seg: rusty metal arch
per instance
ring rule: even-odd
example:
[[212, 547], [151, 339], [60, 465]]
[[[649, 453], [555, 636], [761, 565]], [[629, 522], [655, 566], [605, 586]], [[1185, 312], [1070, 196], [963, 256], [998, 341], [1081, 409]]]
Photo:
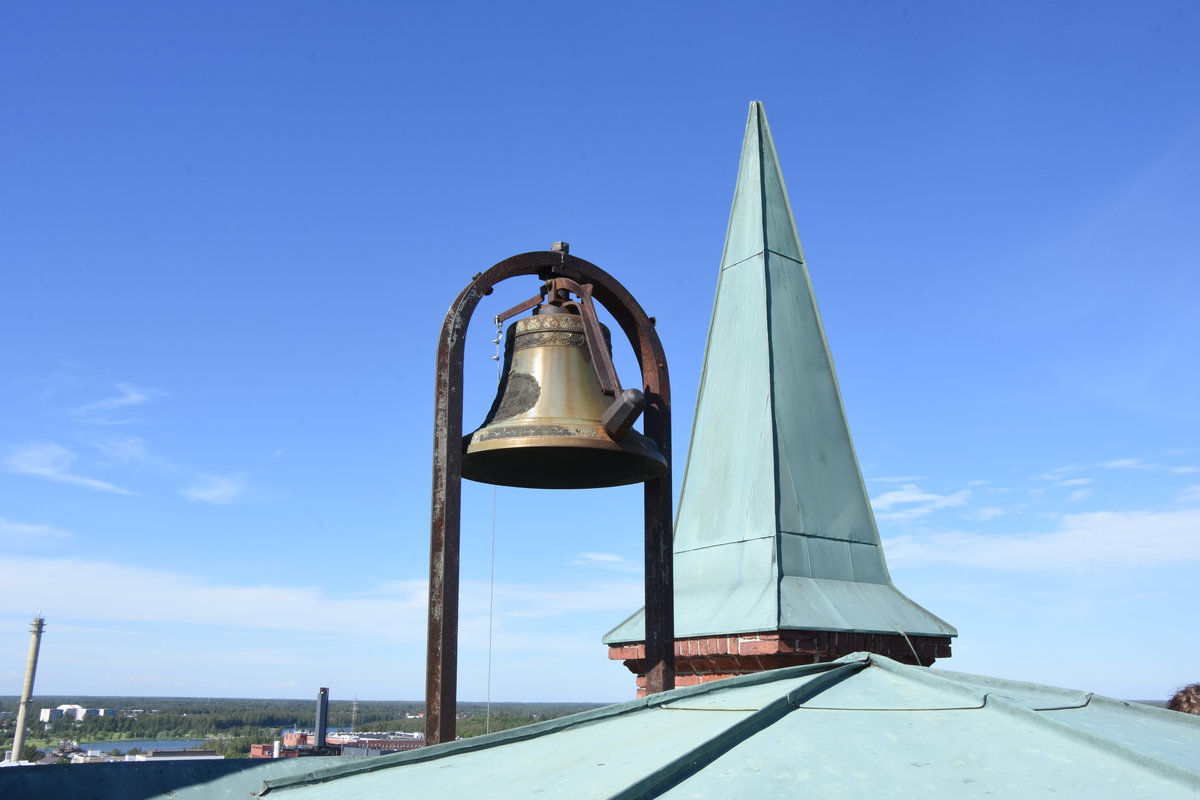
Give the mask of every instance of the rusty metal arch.
[[561, 277], [592, 285], [592, 296], [613, 316], [633, 347], [641, 369], [645, 395], [644, 434], [657, 444], [669, 464], [665, 475], [644, 484], [645, 556], [646, 683], [649, 694], [674, 687], [674, 637], [673, 612], [670, 388], [667, 361], [652, 319], [618, 280], [595, 265], [561, 250], [517, 254], [476, 275], [450, 305], [442, 326], [437, 350], [426, 686], [426, 744], [455, 740], [456, 722], [462, 434], [463, 374], [466, 329], [479, 302], [500, 281], [533, 274], [544, 280]]

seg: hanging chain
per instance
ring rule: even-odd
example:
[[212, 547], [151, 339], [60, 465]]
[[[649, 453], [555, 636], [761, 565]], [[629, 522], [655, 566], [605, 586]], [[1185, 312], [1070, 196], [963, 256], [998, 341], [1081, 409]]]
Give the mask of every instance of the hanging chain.
[[[500, 362], [500, 350], [503, 337], [502, 322], [499, 316], [495, 317], [496, 331], [496, 336], [492, 341], [495, 345], [495, 353], [491, 356], [492, 360]], [[499, 363], [497, 366], [497, 375], [498, 381], [501, 376], [500, 372], [501, 366]]]

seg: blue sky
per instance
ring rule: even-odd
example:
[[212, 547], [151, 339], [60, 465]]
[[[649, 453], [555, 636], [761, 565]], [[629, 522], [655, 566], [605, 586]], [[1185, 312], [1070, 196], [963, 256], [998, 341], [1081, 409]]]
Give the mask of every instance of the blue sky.
[[[0, 693], [19, 693], [30, 617], [47, 616], [38, 693], [298, 697], [329, 685], [335, 698], [410, 699], [422, 696], [434, 351], [440, 316], [469, 277], [505, 257], [563, 241], [622, 280], [658, 319], [673, 378], [679, 481], [748, 102], [765, 101], [894, 582], [961, 631], [949, 669], [1050, 683], [1128, 698], [1159, 698], [1200, 676], [1195, 569], [1200, 561], [1200, 371], [1197, 264], [1200, 259], [1200, 59], [1192, 41], [1200, 16], [1194, 3], [712, 3], [670, 4], [135, 3], [6, 5], [0, 18], [0, 576]], [[553, 495], [465, 485], [461, 698], [485, 698], [491, 533], [496, 520], [492, 695], [497, 700], [619, 700], [632, 695], [632, 676], [607, 659], [598, 638], [640, 604], [641, 512], [637, 487]], [[469, 335], [466, 427], [481, 421], [495, 386], [488, 316], [534, 293], [536, 286], [510, 282], [481, 308]]]

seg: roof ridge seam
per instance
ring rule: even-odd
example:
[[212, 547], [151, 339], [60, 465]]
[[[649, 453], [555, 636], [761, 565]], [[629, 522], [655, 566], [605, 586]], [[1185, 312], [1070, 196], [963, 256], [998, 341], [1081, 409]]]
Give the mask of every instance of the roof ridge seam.
[[1078, 727], [1072, 726], [1053, 718], [1041, 710], [1034, 710], [989, 692], [987, 696], [990, 704], [994, 704], [997, 710], [1022, 719], [1069, 738], [1080, 739], [1097, 748], [1137, 766], [1151, 769], [1163, 777], [1191, 789], [1200, 789], [1200, 775], [1180, 765], [1135, 749], [1123, 743]]
[[[902, 676], [915, 682], [936, 688], [947, 690], [954, 694], [975, 699], [980, 695], [957, 682], [932, 672], [928, 667], [920, 667], [904, 664], [883, 656], [872, 654], [871, 659], [873, 664], [885, 671]], [[985, 690], [982, 694], [985, 698], [991, 693]]]
[[377, 757], [353, 764], [338, 765], [272, 780], [264, 780], [260, 797], [272, 790], [314, 783], [322, 783], [342, 778], [392, 767], [424, 762], [451, 755], [456, 755], [527, 740], [608, 718], [623, 715], [662, 704], [664, 693], [618, 704], [482, 736], [463, 739]]
[[776, 377], [771, 283], [766, 255], [770, 251], [767, 200], [766, 174], [767, 148], [774, 149], [762, 102], [755, 101], [753, 108], [756, 123], [757, 145], [757, 169], [760, 199], [759, 220], [763, 260], [762, 276], [768, 371], [767, 413], [759, 440], [769, 424], [770, 431], [772, 494], [772, 503], [774, 558], [774, 616], [776, 624], [781, 624], [783, 615], [783, 566], [782, 539], [777, 535], [781, 525], [781, 458], [776, 398]]
[[714, 543], [691, 548], [680, 552], [696, 552], [720, 547], [740, 544], [744, 542], [775, 538], [775, 533], [761, 536], [755, 536], [734, 541]]
[[762, 255], [768, 251], [765, 248], [758, 250], [748, 256], [730, 264], [721, 266], [720, 271], [724, 271], [740, 265], [757, 257]]
[[826, 662], [834, 665], [801, 686], [768, 703], [715, 736], [678, 756], [649, 774], [610, 796], [609, 800], [638, 800], [660, 796], [689, 778], [735, 747], [798, 708], [796, 699], [807, 694], [814, 695], [840, 682], [850, 675], [866, 667], [868, 662], [863, 660], [844, 663]]
[[819, 539], [841, 542], [861, 544], [877, 547], [883, 546], [877, 542], [867, 542], [814, 533], [787, 530], [781, 527], [778, 530], [779, 533], [798, 536], [804, 536], [808, 538]]
[[986, 708], [986, 702], [976, 706], [925, 707], [915, 708], [880, 708], [876, 707], [864, 708], [830, 707], [807, 705], [802, 706], [797, 710], [804, 711], [854, 712], [867, 712], [871, 713], [882, 712], [930, 712], [953, 711], [977, 711]]
[[769, 253], [776, 256], [786, 259], [796, 264], [806, 267], [808, 263], [803, 259], [797, 259], [785, 253], [773, 249], [769, 247], [766, 247], [763, 252]]

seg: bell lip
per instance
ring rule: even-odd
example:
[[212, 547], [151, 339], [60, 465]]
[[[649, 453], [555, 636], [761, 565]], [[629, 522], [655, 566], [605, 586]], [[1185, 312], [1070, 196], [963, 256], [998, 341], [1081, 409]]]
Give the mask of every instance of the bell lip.
[[[644, 483], [660, 478], [668, 472], [668, 462], [652, 440], [635, 431], [630, 431], [619, 443], [610, 439], [572, 439], [569, 447], [564, 445], [564, 437], [541, 437], [507, 438], [474, 445], [471, 440], [474, 434], [464, 437], [461, 477], [481, 483], [522, 488], [573, 489], [603, 488]], [[604, 470], [588, 473], [557, 469], [539, 471], [523, 471], [489, 464], [489, 457], [508, 451], [521, 450], [527, 452], [542, 450], [548, 456], [573, 452], [577, 453], [582, 449], [611, 453], [615, 457], [624, 456], [636, 470]]]
[[[597, 425], [581, 425], [572, 427], [593, 429], [597, 435], [585, 437], [577, 435], [533, 436], [507, 436], [478, 441], [474, 438], [483, 428], [477, 430], [463, 437], [463, 450], [464, 458], [474, 453], [498, 450], [535, 448], [566, 449], [585, 448], [621, 452], [634, 456], [642, 456], [666, 466], [668, 462], [654, 441], [635, 430], [628, 431], [621, 440], [613, 440], [602, 427]], [[565, 440], [571, 442], [569, 447], [564, 445]], [[515, 431], [518, 426], [512, 426]], [[490, 426], [494, 429], [499, 426]]]

